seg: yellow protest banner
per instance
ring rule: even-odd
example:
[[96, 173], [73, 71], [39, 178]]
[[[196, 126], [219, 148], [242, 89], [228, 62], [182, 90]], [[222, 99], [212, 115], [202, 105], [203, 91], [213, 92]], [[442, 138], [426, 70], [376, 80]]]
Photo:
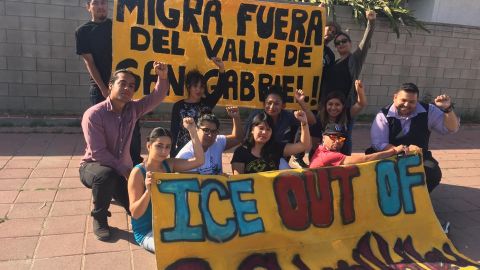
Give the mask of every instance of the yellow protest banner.
[[218, 78], [218, 70], [210, 59], [216, 56], [224, 61], [226, 69], [227, 87], [219, 104], [249, 107], [261, 107], [265, 96], [266, 86], [274, 84], [282, 85], [284, 89], [288, 108], [297, 108], [294, 99], [294, 90], [303, 88], [310, 106], [316, 106], [323, 63], [323, 30], [326, 20], [323, 8], [305, 4], [281, 3], [246, 0], [199, 1], [181, 0], [164, 1], [158, 0], [114, 0], [113, 34], [113, 69], [128, 68], [138, 76], [139, 88], [135, 95], [137, 98], [150, 93], [156, 79], [153, 69], [153, 60], [169, 63], [169, 78], [171, 86], [166, 102], [175, 102], [186, 97], [185, 84], [185, 76], [188, 71], [197, 69], [205, 75], [208, 83], [207, 95], [210, 94]]
[[299, 170], [277, 171], [228, 177], [185, 174], [154, 174], [159, 183], [152, 190], [152, 197], [155, 246], [158, 269], [337, 269], [477, 269], [480, 265], [459, 253], [443, 232], [434, 214], [425, 184], [423, 166], [420, 155], [409, 155], [359, 165]]

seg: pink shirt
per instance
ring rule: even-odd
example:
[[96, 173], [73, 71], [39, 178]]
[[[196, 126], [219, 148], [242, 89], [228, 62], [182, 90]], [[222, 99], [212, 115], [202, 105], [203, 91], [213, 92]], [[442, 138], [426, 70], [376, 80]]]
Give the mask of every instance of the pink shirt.
[[130, 145], [135, 123], [142, 116], [151, 111], [161, 103], [165, 96], [169, 88], [169, 84], [168, 80], [161, 80], [156, 85], [153, 92], [139, 100], [134, 100], [126, 104], [120, 114], [113, 111], [113, 106], [109, 97], [104, 101], [97, 104], [89, 108], [84, 114], [82, 120], [82, 128], [86, 144], [85, 154], [80, 164], [87, 162], [99, 162], [101, 165], [110, 167], [114, 169], [122, 175], [127, 175], [133, 166], [130, 154]]
[[310, 163], [309, 168], [316, 168], [330, 166], [336, 166], [341, 165], [341, 164], [347, 156], [339, 152], [335, 152], [330, 150], [328, 150], [322, 145], [320, 145], [316, 150], [312, 158]]

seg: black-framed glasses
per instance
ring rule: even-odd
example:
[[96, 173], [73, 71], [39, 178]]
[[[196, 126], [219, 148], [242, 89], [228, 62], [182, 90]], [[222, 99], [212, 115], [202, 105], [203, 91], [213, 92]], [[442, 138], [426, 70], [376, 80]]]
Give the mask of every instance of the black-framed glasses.
[[217, 130], [219, 129], [212, 129], [204, 127], [203, 128], [201, 127], [198, 128], [203, 131], [205, 134], [210, 135], [210, 134], [213, 135], [217, 135], [219, 131]]
[[334, 43], [335, 46], [339, 46], [338, 45], [347, 43], [350, 41], [347, 39], [342, 39], [340, 40], [335, 40]]

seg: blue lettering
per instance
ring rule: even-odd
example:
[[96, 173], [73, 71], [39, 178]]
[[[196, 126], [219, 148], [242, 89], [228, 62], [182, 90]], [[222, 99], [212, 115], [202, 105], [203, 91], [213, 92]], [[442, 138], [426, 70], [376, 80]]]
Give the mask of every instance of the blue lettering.
[[230, 198], [228, 192], [222, 183], [216, 180], [210, 179], [203, 182], [200, 194], [200, 208], [202, 212], [202, 215], [206, 229], [208, 239], [215, 242], [224, 242], [234, 237], [237, 231], [237, 227], [236, 225], [235, 218], [228, 218], [226, 224], [222, 225], [216, 222], [213, 218], [209, 208], [209, 203], [212, 192], [216, 191], [220, 200], [225, 200]]
[[398, 161], [398, 167], [402, 192], [404, 212], [407, 213], [416, 213], [415, 205], [412, 193], [412, 187], [422, 185], [424, 184], [424, 180], [423, 173], [411, 173], [408, 171], [409, 167], [413, 167], [421, 165], [420, 155], [411, 155], [409, 156], [400, 158]]
[[245, 214], [258, 214], [258, 212], [255, 200], [245, 200], [245, 201], [240, 198], [241, 193], [253, 193], [253, 179], [249, 179], [245, 180], [228, 182], [230, 193], [231, 191], [231, 199], [240, 233], [240, 236], [244, 236], [260, 232], [264, 232], [264, 227], [263, 220], [259, 217], [249, 221], [245, 220]]
[[396, 215], [400, 212], [401, 208], [401, 200], [399, 192], [400, 192], [397, 174], [395, 170], [395, 162], [390, 160], [384, 160], [377, 163], [376, 168], [376, 172], [377, 176], [376, 179], [378, 194], [378, 202], [381, 210], [384, 215], [388, 216], [392, 216]]
[[159, 191], [163, 193], [169, 193], [174, 195], [175, 201], [175, 226], [172, 228], [161, 229], [161, 235], [162, 241], [166, 242], [185, 241], [204, 241], [204, 237], [202, 227], [201, 225], [194, 226], [190, 226], [190, 211], [188, 201], [188, 191], [198, 192], [201, 190], [197, 179], [186, 180], [188, 179], [179, 180], [163, 181], [159, 186]]

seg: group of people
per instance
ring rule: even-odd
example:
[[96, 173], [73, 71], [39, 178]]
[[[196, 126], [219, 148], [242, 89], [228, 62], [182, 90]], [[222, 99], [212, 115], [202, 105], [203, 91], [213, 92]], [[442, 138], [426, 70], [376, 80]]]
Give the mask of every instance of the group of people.
[[[219, 135], [220, 121], [212, 111], [226, 89], [225, 65], [220, 58], [212, 58], [212, 62], [218, 67], [218, 80], [213, 93], [206, 93], [207, 83], [202, 73], [194, 68], [186, 74], [185, 87], [188, 97], [174, 104], [170, 130], [162, 127], [154, 128], [148, 136], [146, 146], [148, 154], [144, 160], [140, 155], [138, 119], [159, 106], [169, 91], [168, 70], [166, 63], [154, 62], [153, 67], [157, 76], [157, 82], [150, 94], [138, 100], [132, 100], [136, 85], [136, 76], [129, 69], [116, 70], [108, 81], [109, 67], [105, 62], [111, 61], [111, 21], [107, 17], [106, 0], [89, 0], [86, 7], [93, 19], [77, 29], [77, 53], [82, 56], [92, 79], [91, 96], [93, 105], [83, 114], [82, 127], [86, 143], [86, 150], [79, 170], [82, 183], [93, 190], [93, 230], [98, 239], [107, 240], [111, 237], [108, 224], [109, 208], [112, 198], [123, 206], [132, 218], [132, 227], [136, 241], [147, 250], [154, 252], [151, 218], [151, 204], [152, 172], [184, 172], [211, 175], [223, 174], [222, 153], [236, 146], [231, 162], [233, 174], [253, 173], [290, 168], [288, 162], [291, 158], [303, 167], [315, 168], [357, 163], [389, 157], [404, 152], [416, 151], [423, 153], [428, 190], [432, 191], [440, 182], [441, 170], [429, 150], [429, 137], [432, 130], [443, 134], [455, 132], [459, 129], [459, 118], [454, 114], [451, 98], [445, 95], [437, 96], [432, 104], [419, 103], [419, 90], [414, 83], [406, 83], [400, 86], [393, 96], [393, 103], [381, 109], [372, 124], [371, 133], [372, 146], [361, 156], [352, 156], [352, 131], [355, 118], [367, 104], [364, 86], [359, 78], [363, 63], [366, 57], [375, 24], [375, 12], [369, 11], [366, 15], [368, 22], [363, 39], [353, 52], [350, 36], [341, 31], [338, 25], [331, 23], [325, 27], [325, 44], [333, 41], [340, 58], [336, 59], [332, 50], [326, 45], [323, 58], [324, 66], [321, 88], [320, 106], [316, 112], [309, 109], [302, 90], [296, 90], [293, 96], [302, 109], [294, 112], [286, 110], [286, 96], [281, 85], [274, 85], [262, 90], [266, 93], [262, 109], [253, 111], [243, 126], [238, 106], [226, 107], [227, 114], [232, 120], [232, 129], [229, 135]], [[110, 43], [97, 40], [106, 37], [109, 30]], [[309, 166], [304, 161], [304, 154], [309, 152]]]

